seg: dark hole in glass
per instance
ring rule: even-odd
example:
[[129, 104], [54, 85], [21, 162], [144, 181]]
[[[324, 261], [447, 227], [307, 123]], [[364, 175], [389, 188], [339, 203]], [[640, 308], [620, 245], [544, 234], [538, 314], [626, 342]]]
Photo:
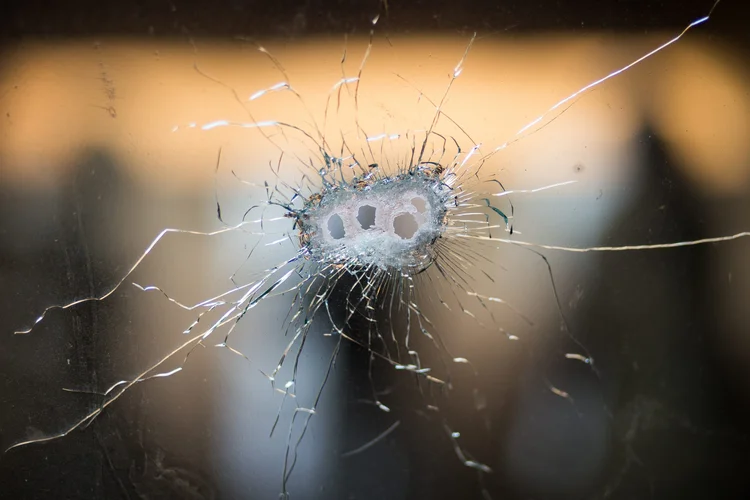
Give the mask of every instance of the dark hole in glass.
[[345, 233], [343, 221], [341, 217], [337, 214], [333, 214], [329, 219], [327, 224], [332, 238], [337, 240], [345, 237]]
[[375, 222], [375, 218], [376, 208], [372, 206], [368, 205], [364, 205], [359, 208], [357, 218], [362, 228], [366, 230], [374, 226]]
[[416, 197], [411, 200], [412, 205], [419, 211], [417, 212], [424, 213], [426, 210], [426, 203], [424, 199], [417, 197]]
[[417, 231], [419, 227], [415, 218], [412, 214], [406, 213], [398, 216], [394, 219], [393, 224], [395, 233], [403, 239], [411, 239]]

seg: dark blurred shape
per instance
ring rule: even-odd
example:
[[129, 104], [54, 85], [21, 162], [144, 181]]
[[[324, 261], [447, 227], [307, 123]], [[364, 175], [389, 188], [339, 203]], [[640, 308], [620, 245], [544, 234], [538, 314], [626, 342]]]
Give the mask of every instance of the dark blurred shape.
[[[138, 195], [123, 176], [116, 160], [104, 150], [92, 150], [82, 153], [58, 190], [7, 190], [0, 184], [0, 233], [15, 236], [0, 239], [0, 315], [3, 319], [3, 336], [11, 335], [14, 327], [31, 324], [30, 311], [39, 311], [39, 304], [53, 304], [65, 299], [95, 296], [115, 281], [119, 272], [119, 248], [130, 236], [119, 222], [125, 220]], [[136, 369], [138, 343], [130, 343], [129, 310], [116, 300], [85, 303], [63, 312], [53, 309], [31, 334], [14, 337], [0, 353], [0, 392], [7, 424], [0, 426], [5, 447], [13, 443], [9, 439], [33, 439], [61, 431], [95, 408], [103, 397], [95, 394], [70, 394], [61, 388], [99, 392], [119, 377]], [[75, 430], [69, 438], [14, 449], [1, 457], [0, 476], [4, 498], [215, 498], [215, 489], [194, 460], [167, 458], [157, 443], [149, 438], [149, 416], [136, 391], [121, 398], [116, 412], [104, 412], [83, 431]], [[28, 427], [24, 430], [12, 425], [11, 415], [21, 410], [27, 412]], [[199, 436], [192, 436], [194, 446], [199, 448]], [[36, 289], [35, 283], [47, 283], [45, 289]], [[122, 356], [123, 348], [131, 354]]]
[[[598, 283], [586, 310], [580, 312], [576, 322], [602, 371], [604, 394], [612, 413], [612, 454], [602, 477], [602, 494], [610, 498], [743, 498], [750, 490], [750, 481], [744, 473], [750, 445], [747, 408], [732, 387], [717, 321], [720, 291], [709, 275], [718, 256], [708, 245], [671, 250], [638, 252], [627, 255], [602, 254]], [[712, 201], [703, 199], [680, 175], [681, 169], [667, 158], [664, 145], [650, 129], [644, 129], [635, 147], [645, 148], [640, 191], [620, 218], [613, 222], [611, 232], [601, 244], [619, 245], [634, 241], [654, 243], [702, 239], [715, 234], [707, 207]]]

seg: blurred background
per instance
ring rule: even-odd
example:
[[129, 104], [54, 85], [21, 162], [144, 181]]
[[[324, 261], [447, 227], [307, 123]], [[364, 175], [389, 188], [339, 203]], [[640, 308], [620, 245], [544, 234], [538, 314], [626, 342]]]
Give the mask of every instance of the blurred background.
[[[181, 333], [194, 318], [156, 293], [142, 293], [128, 283], [106, 300], [52, 313], [27, 336], [12, 333], [31, 324], [46, 306], [108, 291], [164, 227], [217, 230], [216, 198], [228, 223], [234, 223], [265, 194], [242, 183], [268, 180], [280, 153], [258, 130], [199, 130], [189, 124], [249, 119], [229, 88], [244, 99], [287, 78], [298, 94], [275, 92], [251, 103], [254, 120], [281, 120], [307, 129], [322, 121], [331, 88], [343, 75], [355, 76], [367, 47], [372, 18], [380, 16], [361, 82], [358, 119], [370, 135], [425, 129], [432, 116], [428, 98], [439, 100], [474, 31], [480, 33], [443, 110], [487, 150], [514, 137], [517, 131], [560, 99], [662, 44], [711, 8], [710, 2], [351, 2], [73, 2], [14, 2], [0, 23], [0, 446], [60, 433], [102, 402], [98, 392], [136, 375], [186, 339]], [[306, 436], [288, 490], [296, 499], [481, 498], [483, 488], [494, 498], [743, 498], [748, 494], [750, 353], [748, 241], [658, 251], [578, 254], [546, 251], [569, 329], [595, 360], [595, 369], [563, 355], [582, 350], [563, 330], [546, 267], [538, 255], [516, 248], [471, 243], [470, 249], [488, 256], [467, 279], [479, 293], [505, 298], [534, 321], [530, 327], [501, 307], [477, 323], [427, 307], [451, 351], [472, 361], [472, 369], [456, 367], [443, 414], [467, 451], [494, 470], [481, 479], [458, 461], [441, 419], [428, 415], [414, 379], [376, 362], [370, 372], [380, 398], [393, 410], [386, 414], [373, 406], [368, 352], [345, 343]], [[577, 100], [548, 125], [496, 155], [484, 167], [511, 189], [530, 189], [574, 179], [575, 185], [514, 198], [516, 239], [575, 247], [673, 242], [750, 231], [750, 41], [739, 2], [724, 2], [711, 19], [672, 47]], [[273, 370], [290, 338], [284, 333], [291, 297], [270, 297], [241, 323], [232, 340], [251, 362], [222, 349], [196, 349], [181, 373], [136, 385], [88, 426], [58, 440], [12, 450], [0, 457], [1, 498], [277, 498], [293, 405], [284, 402], [277, 431], [268, 437], [283, 399], [259, 372]], [[181, 235], [168, 238], [145, 261], [131, 281], [158, 286], [187, 304], [224, 292], [235, 269], [245, 279], [293, 254], [290, 242], [267, 246], [290, 228], [279, 222], [264, 228], [265, 237], [245, 232], [210, 238]], [[324, 318], [315, 324], [301, 359], [297, 393], [303, 406], [310, 406], [324, 378], [334, 343]], [[356, 137], [350, 118], [352, 94], [346, 91], [344, 111], [326, 121], [326, 135]], [[309, 154], [310, 143], [276, 134], [288, 156]], [[472, 142], [445, 120], [438, 129], [470, 149]], [[395, 425], [394, 431], [361, 453], [347, 455]], [[293, 183], [300, 173], [292, 161], [279, 175]], [[263, 44], [282, 65], [286, 76], [254, 44]], [[549, 383], [569, 393], [574, 404], [549, 392]], [[511, 330], [521, 341], [509, 342], [497, 328]], [[403, 158], [406, 142], [388, 147]], [[242, 263], [260, 239], [250, 263]]]

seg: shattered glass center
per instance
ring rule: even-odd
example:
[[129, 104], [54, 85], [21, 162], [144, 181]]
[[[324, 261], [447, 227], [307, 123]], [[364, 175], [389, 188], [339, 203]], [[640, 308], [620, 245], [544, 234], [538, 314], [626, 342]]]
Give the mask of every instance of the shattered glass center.
[[298, 226], [300, 230], [300, 239], [307, 247], [311, 256], [320, 262], [344, 263], [366, 267], [375, 267], [384, 271], [397, 270], [411, 274], [422, 271], [434, 261], [434, 244], [444, 231], [447, 206], [451, 199], [451, 190], [435, 174], [416, 171], [395, 176], [381, 178], [370, 183], [358, 182], [340, 184], [329, 188], [308, 200], [302, 214], [298, 215]]

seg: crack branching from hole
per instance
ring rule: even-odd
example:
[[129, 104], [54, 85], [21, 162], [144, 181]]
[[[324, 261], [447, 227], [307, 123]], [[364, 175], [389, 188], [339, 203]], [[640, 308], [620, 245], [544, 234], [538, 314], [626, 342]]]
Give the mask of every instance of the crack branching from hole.
[[[283, 410], [291, 412], [280, 488], [283, 496], [288, 496], [288, 481], [297, 463], [298, 451], [345, 341], [367, 349], [374, 363], [383, 363], [414, 378], [421, 391], [420, 410], [438, 421], [461, 464], [476, 471], [480, 482], [492, 469], [469, 452], [442, 406], [452, 389], [451, 366], [471, 365], [470, 360], [448, 348], [447, 333], [433, 318], [431, 311], [442, 309], [517, 342], [523, 335], [505, 328], [499, 315], [508, 313], [527, 327], [534, 325], [527, 314], [503, 297], [480, 293], [473, 283], [482, 278], [491, 289], [495, 278], [481, 270], [480, 262], [493, 262], [492, 252], [506, 245], [527, 247], [545, 263], [564, 331], [580, 349], [564, 357], [584, 363], [598, 376], [597, 364], [567, 326], [549, 262], [541, 251], [586, 252], [641, 251], [730, 241], [748, 236], [747, 232], [722, 237], [655, 245], [579, 248], [518, 240], [514, 233], [514, 209], [509, 196], [560, 188], [574, 181], [507, 191], [495, 172], [482, 168], [490, 158], [559, 117], [577, 98], [675, 43], [690, 29], [708, 20], [708, 15], [691, 23], [677, 36], [630, 63], [598, 79], [559, 101], [501, 144], [486, 146], [472, 138], [475, 132], [466, 124], [457, 124], [444, 109], [455, 81], [460, 78], [477, 36], [471, 37], [446, 83], [444, 92], [437, 96], [418, 95], [434, 109], [431, 121], [424, 128], [371, 135], [359, 121], [359, 91], [368, 59], [374, 49], [375, 19], [368, 44], [354, 74], [348, 73], [342, 57], [342, 76], [330, 87], [323, 117], [314, 117], [278, 59], [262, 46], [257, 49], [275, 66], [284, 81], [245, 97], [196, 65], [196, 72], [229, 90], [248, 120], [243, 122], [221, 119], [190, 127], [205, 131], [228, 127], [256, 130], [280, 152], [266, 183], [248, 185], [264, 190], [267, 198], [249, 208], [242, 222], [209, 232], [175, 229], [164, 229], [115, 285], [100, 295], [46, 308], [28, 327], [14, 333], [29, 335], [51, 309], [70, 309], [86, 302], [106, 300], [127, 281], [163, 238], [174, 235], [214, 236], [236, 231], [267, 236], [264, 224], [287, 221], [285, 233], [274, 242], [291, 241], [295, 249], [251, 280], [234, 284], [222, 293], [189, 305], [167, 294], [157, 285], [135, 285], [140, 291], [161, 293], [175, 306], [194, 313], [194, 319], [184, 329], [186, 339], [134, 376], [113, 383], [101, 391], [104, 401], [65, 430], [40, 438], [20, 441], [6, 450], [59, 439], [90, 423], [137, 383], [178, 374], [196, 346], [214, 346], [250, 360], [249, 356], [232, 345], [234, 331], [246, 334], [254, 328], [241, 320], [262, 308], [273, 296], [291, 298], [285, 329], [291, 334], [289, 342], [272, 369], [256, 368], [282, 398], [272, 430], [273, 434]], [[329, 364], [314, 395], [296, 392], [298, 368], [311, 327], [323, 324], [331, 341]], [[285, 92], [309, 115], [309, 121], [297, 123], [255, 119], [252, 102], [270, 93]], [[328, 117], [341, 115], [345, 106], [352, 108], [357, 138], [327, 132]], [[343, 309], [330, 300], [343, 277], [356, 283], [346, 295]], [[393, 433], [401, 421], [397, 419], [380, 435], [345, 454], [363, 453], [374, 443]], [[577, 407], [572, 395], [548, 381], [548, 390]], [[383, 412], [391, 412], [373, 386], [371, 404]], [[293, 183], [279, 173], [283, 170], [302, 172]], [[305, 144], [306, 155], [292, 153], [291, 142]], [[284, 383], [278, 379], [283, 369], [291, 365], [291, 376]], [[184, 360], [176, 369], [164, 369], [174, 357]], [[349, 328], [355, 317], [366, 331]], [[283, 403], [293, 400], [294, 408], [288, 410]], [[424, 359], [437, 359], [434, 365], [423, 364]]]

